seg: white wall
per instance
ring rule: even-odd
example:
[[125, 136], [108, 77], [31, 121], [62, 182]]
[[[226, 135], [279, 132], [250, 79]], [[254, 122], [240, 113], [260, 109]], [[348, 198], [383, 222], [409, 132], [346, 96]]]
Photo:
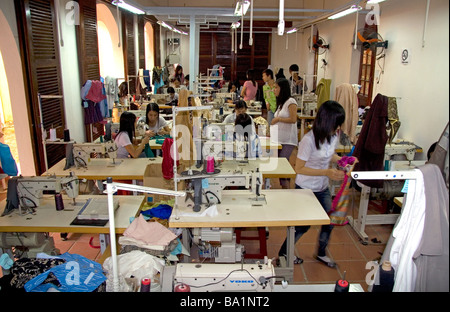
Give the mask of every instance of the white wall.
[[80, 84], [78, 61], [77, 46], [75, 24], [73, 24], [66, 19], [66, 14], [69, 14], [70, 10], [66, 10], [66, 4], [70, 0], [60, 0], [60, 18], [62, 34], [64, 45], [59, 47], [60, 53], [60, 60], [63, 92], [64, 96], [64, 104], [66, 124], [66, 128], [69, 129], [71, 139], [80, 142], [84, 142], [85, 138], [85, 127], [82, 126], [84, 123], [83, 115], [81, 107]]
[[[411, 141], [423, 148], [424, 153], [415, 157], [424, 160], [429, 146], [438, 139], [449, 120], [449, 2], [445, 0], [432, 0], [430, 8], [426, 36], [426, 45], [422, 48], [422, 36], [425, 18], [427, 0], [389, 0], [380, 4], [381, 16], [378, 31], [384, 39], [389, 41], [389, 46], [386, 52], [384, 72], [380, 77], [380, 83], [374, 85], [373, 98], [378, 93], [388, 96], [401, 97], [398, 101], [398, 109], [401, 125], [397, 137]], [[331, 96], [333, 100], [336, 87], [342, 83], [358, 83], [359, 51], [355, 52], [351, 46], [356, 21], [354, 14], [337, 20], [330, 20], [317, 24], [320, 34], [330, 45], [330, 51], [319, 58], [319, 68], [324, 55], [327, 61], [326, 78], [332, 79]], [[291, 60], [299, 60], [300, 69], [312, 74], [311, 60], [312, 56], [308, 51], [307, 41], [310, 36], [310, 27], [303, 32], [297, 51], [289, 44], [289, 50], [285, 50], [284, 40], [273, 34], [272, 39], [272, 64], [288, 66]], [[409, 48], [412, 54], [411, 64], [407, 65], [401, 64], [401, 52], [403, 48]], [[380, 74], [381, 59], [376, 66], [376, 75]], [[324, 75], [323, 70], [319, 69], [319, 80]], [[363, 22], [364, 15], [360, 14], [359, 20]]]

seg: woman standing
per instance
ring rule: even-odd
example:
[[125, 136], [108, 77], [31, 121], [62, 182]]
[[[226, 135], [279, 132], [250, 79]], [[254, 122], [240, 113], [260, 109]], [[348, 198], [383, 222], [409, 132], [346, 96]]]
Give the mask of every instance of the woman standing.
[[241, 92], [241, 96], [247, 103], [252, 100], [255, 100], [258, 88], [258, 83], [256, 82], [255, 75], [255, 70], [253, 69], [249, 69], [246, 74], [248, 79], [244, 84]]
[[[336, 162], [341, 158], [334, 152], [339, 141], [339, 129], [345, 120], [345, 111], [341, 105], [334, 101], [327, 101], [320, 106], [312, 130], [303, 137], [298, 146], [298, 151], [295, 168], [297, 174], [295, 182], [297, 189], [311, 189], [323, 208], [327, 213], [331, 210], [332, 204], [332, 198], [329, 189], [329, 179], [339, 181], [344, 179], [345, 172], [330, 167], [330, 162]], [[326, 255], [326, 250], [330, 237], [334, 225], [322, 225], [319, 237], [319, 242], [318, 251], [315, 258], [329, 267], [335, 267], [337, 264]], [[301, 236], [309, 230], [310, 226], [295, 226], [295, 243], [299, 240]], [[286, 240], [279, 251], [279, 256], [284, 256], [286, 253]], [[295, 263], [302, 263], [303, 259], [297, 258]]]
[[132, 158], [136, 158], [145, 156], [145, 154], [142, 154], [146, 144], [149, 142], [150, 136], [146, 134], [143, 138], [139, 145], [134, 145], [133, 142], [135, 134], [135, 129], [137, 121], [135, 114], [126, 111], [121, 114], [120, 119], [120, 125], [119, 132], [116, 136], [114, 140], [118, 148], [117, 153], [117, 158], [128, 158], [130, 155]]
[[263, 93], [267, 108], [267, 121], [269, 125], [270, 125], [275, 113], [276, 109], [277, 109], [276, 98], [274, 91], [275, 87], [275, 82], [273, 78], [273, 71], [270, 69], [265, 69], [262, 74], [263, 82], [264, 80], [265, 84], [263, 87]]
[[[297, 117], [297, 103], [295, 99], [291, 97], [290, 85], [288, 80], [284, 78], [281, 78], [276, 81], [274, 93], [276, 97], [277, 109], [272, 120], [270, 129], [271, 135], [277, 143], [281, 144], [282, 148], [279, 154], [279, 157], [284, 157], [289, 160], [293, 150], [297, 146], [298, 142]], [[289, 188], [290, 179], [284, 178], [280, 178], [280, 183], [283, 189]]]

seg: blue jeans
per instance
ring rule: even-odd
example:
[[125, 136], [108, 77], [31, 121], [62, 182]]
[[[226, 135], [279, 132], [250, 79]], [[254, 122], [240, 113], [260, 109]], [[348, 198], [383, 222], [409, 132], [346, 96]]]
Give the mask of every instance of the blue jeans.
[[[327, 225], [322, 225], [321, 230], [319, 235], [319, 239], [318, 256], [326, 256], [325, 250], [328, 244], [330, 238], [331, 232], [334, 226], [329, 224]], [[331, 210], [332, 206], [332, 201], [331, 194], [328, 188], [326, 190], [319, 192], [314, 192], [314, 194], [324, 209], [327, 213]], [[295, 243], [300, 239], [302, 235], [306, 233], [309, 230], [310, 226], [295, 226]], [[278, 255], [282, 256], [287, 254], [287, 240], [285, 240], [282, 246], [279, 251]], [[295, 189], [302, 189], [297, 184]]]

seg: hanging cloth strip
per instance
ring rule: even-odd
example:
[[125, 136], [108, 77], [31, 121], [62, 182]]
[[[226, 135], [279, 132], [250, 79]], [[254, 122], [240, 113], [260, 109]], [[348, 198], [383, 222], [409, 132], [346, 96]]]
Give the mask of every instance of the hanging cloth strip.
[[332, 202], [332, 208], [329, 214], [330, 220], [330, 224], [335, 225], [341, 226], [345, 225], [349, 222], [346, 217], [348, 209], [350, 196], [349, 195], [349, 189], [351, 184], [351, 180], [349, 174], [352, 170], [356, 160], [356, 158], [351, 156], [343, 156], [338, 162], [338, 168], [346, 172], [346, 174], [339, 190]]
[[388, 119], [389, 123], [387, 127], [388, 133], [388, 144], [391, 144], [393, 139], [397, 133], [401, 125], [398, 114], [396, 98], [394, 97], [388, 97]]

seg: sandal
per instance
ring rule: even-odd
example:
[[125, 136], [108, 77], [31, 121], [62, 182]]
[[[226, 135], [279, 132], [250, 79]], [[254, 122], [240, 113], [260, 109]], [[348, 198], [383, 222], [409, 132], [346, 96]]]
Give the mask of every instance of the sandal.
[[332, 260], [328, 257], [327, 256], [319, 257], [317, 254], [314, 258], [319, 261], [323, 263], [329, 267], [331, 268], [335, 268], [337, 264]]

